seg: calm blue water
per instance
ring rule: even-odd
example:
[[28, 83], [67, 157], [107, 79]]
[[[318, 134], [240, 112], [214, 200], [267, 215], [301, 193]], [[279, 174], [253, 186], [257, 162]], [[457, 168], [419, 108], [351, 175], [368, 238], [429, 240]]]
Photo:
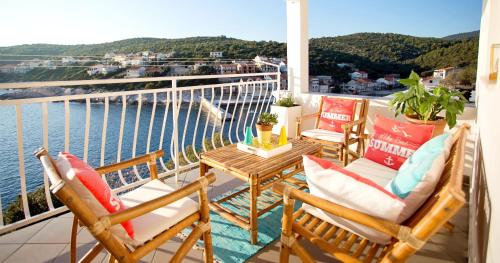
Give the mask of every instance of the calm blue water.
[[[15, 107], [1, 106], [0, 111], [0, 192], [3, 209], [20, 194]], [[42, 129], [42, 104], [23, 105], [24, 157], [28, 192], [43, 185], [42, 167], [38, 160], [33, 156], [33, 152], [43, 144]], [[201, 147], [207, 115], [202, 111], [197, 132], [194, 132], [199, 107], [194, 104], [188, 117], [188, 103], [184, 102], [181, 106], [179, 114], [179, 144], [181, 144], [185, 123], [188, 123], [184, 147], [191, 145], [194, 139], [196, 149]], [[70, 152], [83, 159], [85, 121], [85, 103], [70, 103]], [[49, 113], [49, 151], [52, 156], [56, 156], [58, 152], [64, 150], [64, 103], [50, 103], [48, 107]], [[101, 137], [103, 124], [104, 110], [104, 104], [91, 104], [91, 120], [89, 142], [88, 163], [94, 167], [99, 167], [100, 161]], [[116, 162], [122, 107], [121, 103], [117, 104], [110, 103], [109, 108], [109, 113], [106, 137], [105, 164]], [[135, 123], [136, 121], [137, 105], [127, 105], [123, 138], [121, 160], [131, 158]], [[236, 130], [237, 122], [241, 109], [241, 104], [235, 109], [231, 108], [227, 111], [235, 116], [231, 131], [228, 120], [223, 127], [224, 137], [232, 137], [233, 141], [237, 141], [236, 132], [243, 139], [244, 122], [246, 114], [249, 109], [251, 113], [261, 110], [262, 104], [243, 108], [242, 119], [238, 131]], [[152, 111], [152, 105], [143, 104], [141, 109], [136, 155], [144, 154], [146, 150], [149, 125]], [[165, 104], [157, 104], [153, 125], [150, 152], [159, 148], [160, 136], [165, 108]], [[170, 157], [170, 150], [173, 131], [172, 108], [170, 104], [163, 144], [165, 153], [164, 162], [168, 161]], [[211, 139], [213, 131], [217, 132], [221, 130], [220, 123], [214, 126], [214, 119], [212, 115], [209, 119], [206, 137]], [[247, 121], [247, 126], [253, 126], [251, 124], [253, 114], [249, 114]], [[268, 110], [266, 105], [263, 110]]]

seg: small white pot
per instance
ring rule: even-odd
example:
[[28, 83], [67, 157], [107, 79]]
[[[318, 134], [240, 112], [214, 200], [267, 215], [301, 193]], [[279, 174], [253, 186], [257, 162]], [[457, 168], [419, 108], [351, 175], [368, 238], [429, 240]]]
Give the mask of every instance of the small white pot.
[[271, 113], [276, 113], [278, 116], [278, 123], [273, 126], [273, 134], [279, 135], [282, 126], [285, 126], [288, 138], [295, 138], [296, 134], [296, 119], [301, 116], [302, 107], [299, 105], [291, 107], [284, 107], [275, 105], [271, 105]]

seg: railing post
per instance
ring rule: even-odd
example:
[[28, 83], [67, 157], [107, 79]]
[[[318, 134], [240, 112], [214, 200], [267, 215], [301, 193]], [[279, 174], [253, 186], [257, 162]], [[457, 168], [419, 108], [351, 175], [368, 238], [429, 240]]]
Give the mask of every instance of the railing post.
[[179, 151], [178, 146], [179, 148], [178, 127], [178, 105], [177, 80], [173, 78], [172, 83], [172, 92], [173, 120], [173, 125], [174, 147], [174, 163], [175, 177], [176, 183], [178, 183], [179, 167]]

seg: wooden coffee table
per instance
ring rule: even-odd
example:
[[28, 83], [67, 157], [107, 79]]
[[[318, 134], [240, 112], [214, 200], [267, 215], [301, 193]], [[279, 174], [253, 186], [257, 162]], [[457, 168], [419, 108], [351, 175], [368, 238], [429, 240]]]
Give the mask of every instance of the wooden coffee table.
[[[321, 145], [302, 140], [290, 140], [293, 146], [291, 150], [287, 152], [267, 159], [251, 154], [243, 152], [237, 149], [236, 145], [232, 145], [223, 147], [201, 154], [200, 169], [200, 176], [204, 176], [210, 168], [218, 169], [239, 179], [249, 184], [249, 186], [220, 199], [209, 204], [210, 208], [225, 218], [250, 232], [250, 242], [256, 245], [258, 228], [257, 218], [282, 203], [282, 197], [277, 195], [273, 196], [266, 195], [259, 198], [264, 190], [270, 188], [275, 182], [279, 182], [284, 180], [305, 187], [305, 183], [292, 177], [303, 170], [302, 159], [302, 155], [321, 155]], [[241, 213], [237, 213], [227, 207], [222, 205], [222, 203], [227, 204], [238, 209]], [[241, 215], [248, 212], [248, 217]], [[285, 175], [284, 170], [290, 170]]]

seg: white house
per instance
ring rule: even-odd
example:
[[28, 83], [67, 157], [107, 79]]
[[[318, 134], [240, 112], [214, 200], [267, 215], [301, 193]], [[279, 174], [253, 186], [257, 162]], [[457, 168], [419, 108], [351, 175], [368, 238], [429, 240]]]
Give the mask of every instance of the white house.
[[114, 65], [106, 65], [102, 67], [100, 71], [101, 74], [105, 75], [116, 72], [118, 70], [118, 66]]
[[392, 82], [388, 80], [387, 80], [384, 78], [378, 78], [376, 81], [377, 84], [388, 85], [386, 86], [391, 85], [392, 85]]
[[425, 88], [429, 90], [429, 89], [433, 89], [438, 86], [441, 80], [444, 80], [440, 77], [425, 77], [427, 78], [422, 78], [420, 79], [420, 83], [424, 85]]
[[368, 77], [368, 73], [364, 71], [356, 71], [349, 74], [351, 75], [351, 79], [367, 79]]
[[145, 67], [139, 67], [135, 66], [137, 67], [132, 67], [128, 69], [127, 70], [126, 74], [126, 78], [136, 78], [143, 77], [145, 74]]
[[315, 78], [310, 78], [310, 90], [313, 92], [319, 92], [320, 88], [320, 86], [319, 79]]
[[99, 64], [88, 68], [87, 70], [87, 74], [90, 76], [95, 76], [93, 75], [101, 74], [106, 75], [117, 71], [118, 70], [118, 66], [112, 65], [105, 65]]
[[455, 68], [453, 67], [449, 67], [445, 68], [439, 69], [434, 70], [433, 75], [434, 78], [445, 79], [447, 76], [455, 71]]
[[220, 64], [217, 69], [220, 74], [236, 74], [238, 69], [237, 66], [237, 64], [232, 64], [232, 63], [230, 64]]
[[61, 61], [63, 65], [64, 64], [69, 64], [76, 63], [77, 61], [76, 59], [70, 56], [66, 56], [68, 57], [63, 57]]
[[215, 52], [210, 52], [210, 57], [215, 58], [222, 58], [223, 56], [223, 52], [219, 51], [213, 51]]

